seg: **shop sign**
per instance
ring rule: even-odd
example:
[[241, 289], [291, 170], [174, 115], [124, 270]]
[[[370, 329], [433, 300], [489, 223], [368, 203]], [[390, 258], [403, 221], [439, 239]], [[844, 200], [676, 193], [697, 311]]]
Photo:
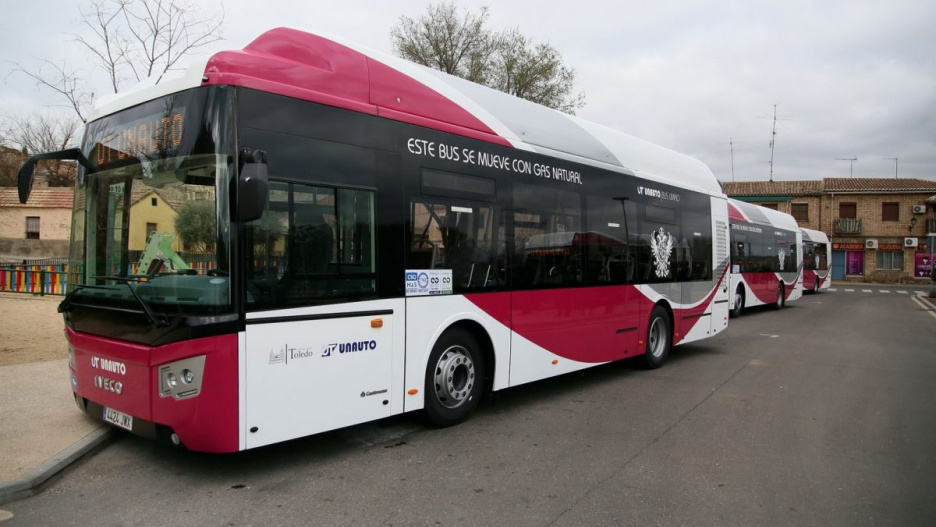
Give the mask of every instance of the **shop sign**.
[[861, 243], [833, 243], [831, 247], [835, 250], [864, 250], [865, 246]]

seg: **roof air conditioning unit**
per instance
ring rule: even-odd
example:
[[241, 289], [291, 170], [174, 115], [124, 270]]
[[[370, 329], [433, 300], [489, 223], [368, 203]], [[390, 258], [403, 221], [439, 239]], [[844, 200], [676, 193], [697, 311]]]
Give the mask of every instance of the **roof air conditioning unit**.
[[914, 237], [908, 237], [904, 239], [904, 247], [910, 248], [914, 248], [918, 246], [918, 238]]
[[878, 247], [878, 240], [874, 239], [867, 239], [865, 243], [865, 248], [868, 249], [877, 249]]
[[913, 205], [912, 210], [913, 214], [925, 214], [926, 212], [926, 205]]

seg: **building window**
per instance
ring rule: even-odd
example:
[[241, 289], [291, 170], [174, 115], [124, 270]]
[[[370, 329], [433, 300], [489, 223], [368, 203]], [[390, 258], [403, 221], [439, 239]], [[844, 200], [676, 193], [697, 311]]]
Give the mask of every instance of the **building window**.
[[899, 221], [899, 203], [895, 202], [886, 202], [882, 204], [882, 221]]
[[857, 218], [857, 204], [853, 202], [849, 203], [839, 203], [839, 218]]
[[152, 199], [151, 197], [151, 206], [156, 207], [158, 202], [157, 198], [153, 197]]
[[774, 210], [778, 210], [778, 204], [776, 203], [759, 203], [758, 205], [763, 207], [766, 208]]
[[893, 251], [881, 250], [877, 252], [877, 270], [903, 270], [903, 251], [901, 250]]
[[793, 203], [791, 207], [791, 213], [794, 218], [798, 221], [804, 222], [809, 220], [808, 213], [809, 207], [808, 203]]
[[146, 223], [146, 237], [147, 241], [148, 241], [152, 233], [156, 231], [157, 229], [157, 224], [155, 223]]
[[40, 239], [40, 217], [26, 217], [26, 239]]

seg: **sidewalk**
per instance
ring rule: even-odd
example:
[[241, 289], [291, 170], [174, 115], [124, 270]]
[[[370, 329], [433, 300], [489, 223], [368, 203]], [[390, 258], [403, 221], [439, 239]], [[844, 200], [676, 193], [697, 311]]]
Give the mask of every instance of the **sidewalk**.
[[86, 416], [76, 405], [71, 391], [67, 358], [57, 360], [0, 366], [0, 463], [0, 504], [27, 497], [39, 492], [62, 470], [102, 444], [111, 436], [111, 430]]

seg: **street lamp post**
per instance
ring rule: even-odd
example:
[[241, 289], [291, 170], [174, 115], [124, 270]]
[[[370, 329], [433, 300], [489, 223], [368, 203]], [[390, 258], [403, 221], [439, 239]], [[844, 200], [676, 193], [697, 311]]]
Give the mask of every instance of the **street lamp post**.
[[898, 177], [898, 157], [894, 157], [892, 158], [884, 158], [884, 160], [894, 160], [895, 162], [895, 179], [899, 178]]
[[850, 158], [836, 158], [836, 160], [840, 160], [849, 161], [850, 163], [850, 177], [853, 177], [853, 166], [854, 162], [858, 159], [856, 156], [854, 156]]

